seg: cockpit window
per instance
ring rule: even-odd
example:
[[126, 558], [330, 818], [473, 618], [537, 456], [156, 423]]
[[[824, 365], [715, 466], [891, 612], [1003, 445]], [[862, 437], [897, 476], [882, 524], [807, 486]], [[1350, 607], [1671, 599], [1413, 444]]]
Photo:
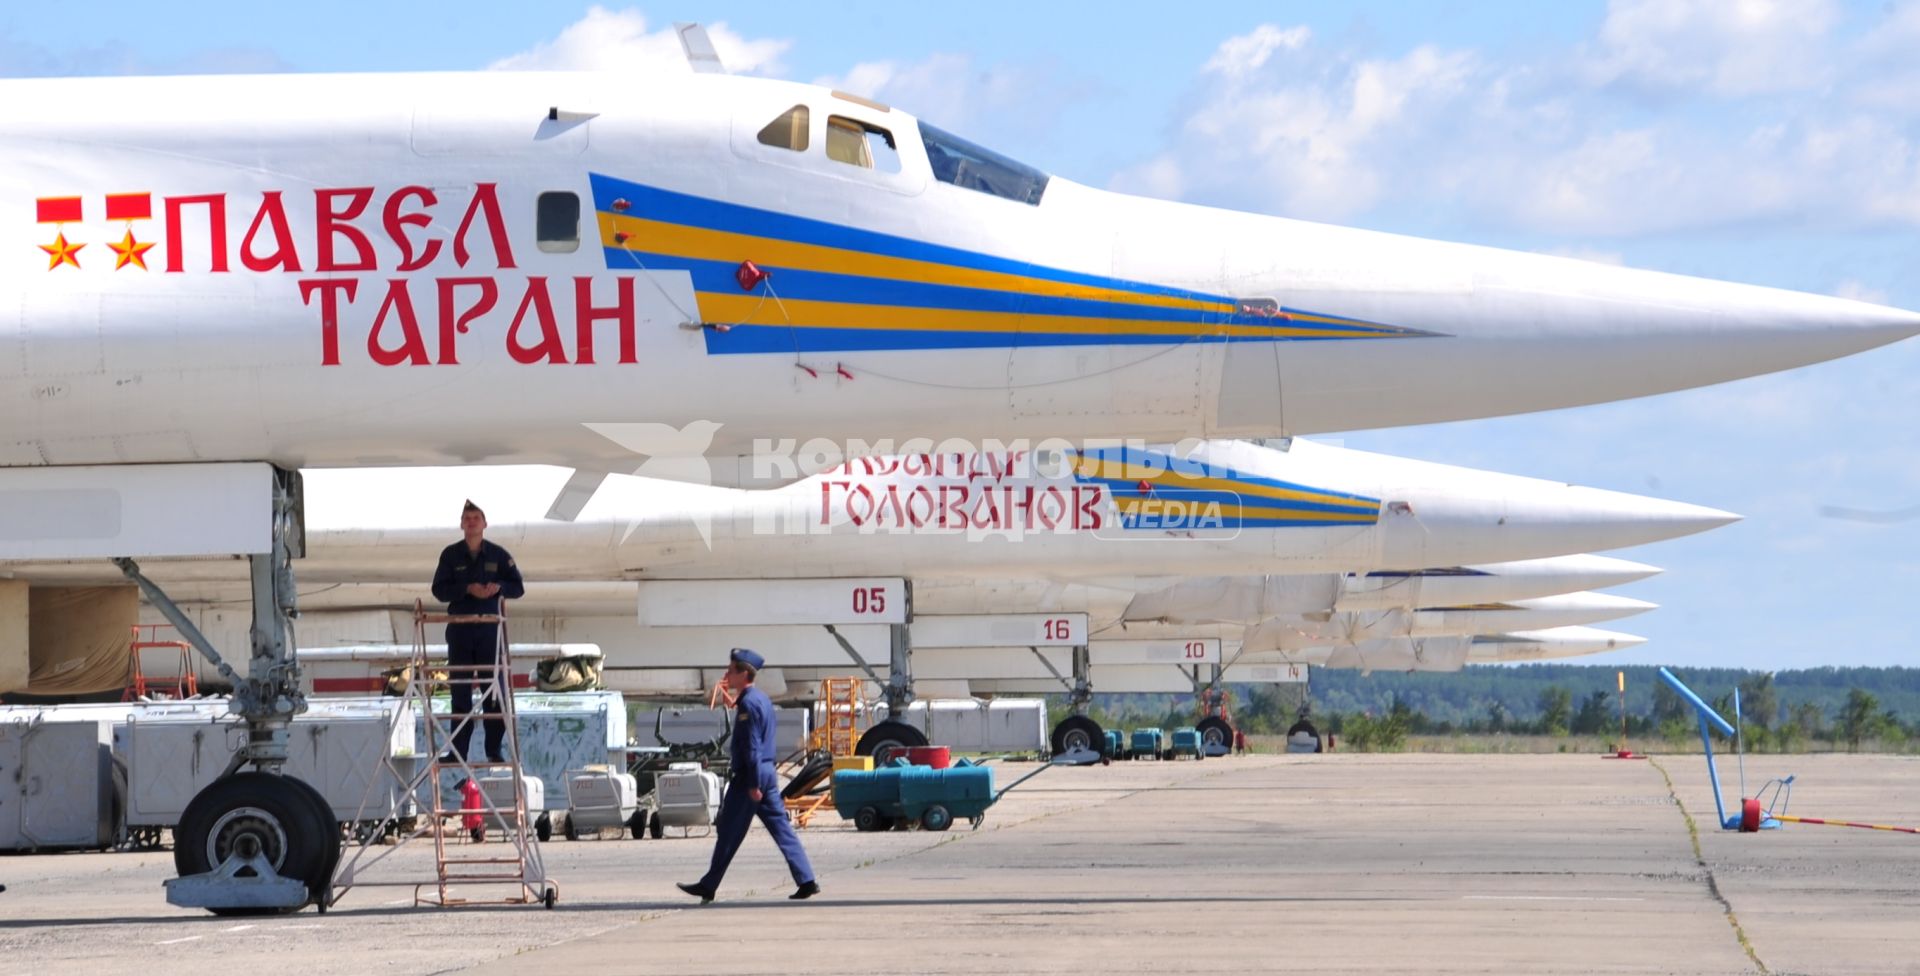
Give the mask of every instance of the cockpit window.
[[1046, 174], [921, 121], [920, 129], [934, 176], [943, 182], [1031, 205], [1038, 205], [1051, 178]]
[[806, 105], [796, 105], [771, 121], [758, 134], [758, 141], [763, 144], [795, 151], [805, 151], [809, 144], [809, 111]]
[[826, 147], [828, 157], [836, 161], [885, 173], [898, 173], [901, 169], [899, 155], [892, 135], [889, 131], [855, 119], [836, 115], [828, 117]]

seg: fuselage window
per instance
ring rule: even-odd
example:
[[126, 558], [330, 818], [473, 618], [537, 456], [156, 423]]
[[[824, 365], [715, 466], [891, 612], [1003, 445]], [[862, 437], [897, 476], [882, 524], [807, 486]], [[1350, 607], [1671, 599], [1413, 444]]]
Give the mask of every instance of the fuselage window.
[[943, 182], [1031, 205], [1038, 205], [1050, 180], [1047, 174], [921, 121], [920, 129], [934, 176]]
[[580, 201], [578, 195], [572, 192], [552, 191], [541, 193], [537, 199], [536, 235], [539, 250], [551, 253], [566, 253], [576, 251], [580, 243]]
[[886, 173], [898, 173], [901, 169], [901, 162], [892, 134], [887, 130], [853, 119], [840, 116], [830, 116], [828, 121], [826, 147], [829, 158], [847, 164]]
[[758, 134], [758, 141], [765, 145], [797, 151], [805, 151], [809, 144], [809, 111], [806, 105], [796, 105], [771, 121]]

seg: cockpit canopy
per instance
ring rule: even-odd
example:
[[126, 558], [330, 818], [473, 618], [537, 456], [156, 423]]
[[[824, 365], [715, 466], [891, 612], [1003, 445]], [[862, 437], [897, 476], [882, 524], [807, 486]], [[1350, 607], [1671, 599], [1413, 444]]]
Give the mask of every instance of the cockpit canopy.
[[[1037, 207], [1050, 181], [1050, 175], [922, 121], [918, 126], [932, 174], [941, 182]], [[891, 131], [867, 122], [842, 115], [830, 115], [825, 126], [825, 153], [830, 160], [867, 169], [898, 172], [900, 148]], [[756, 136], [761, 144], [806, 153], [810, 147], [810, 114], [808, 106], [800, 104], [787, 109], [764, 126]]]

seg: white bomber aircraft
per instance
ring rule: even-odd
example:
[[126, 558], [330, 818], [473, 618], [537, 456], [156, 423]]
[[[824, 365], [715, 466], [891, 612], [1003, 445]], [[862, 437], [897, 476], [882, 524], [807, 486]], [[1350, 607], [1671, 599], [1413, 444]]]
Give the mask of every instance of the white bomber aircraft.
[[[534, 462], [631, 472], [637, 451], [746, 455], [757, 441], [1220, 436], [1300, 434], [1519, 413], [1678, 390], [1842, 356], [1915, 334], [1920, 315], [1871, 304], [1123, 196], [1046, 174], [885, 105], [816, 86], [703, 72], [646, 78], [491, 73], [0, 80], [0, 230], [10, 262], [0, 286], [0, 466], [268, 460], [282, 467]], [[661, 425], [690, 435], [658, 441], [618, 431], [617, 424]]]
[[[172, 607], [129, 558], [241, 552], [249, 556], [255, 617], [247, 675], [223, 666], [250, 734], [234, 762], [279, 771], [290, 718], [302, 708], [285, 645], [301, 507], [294, 467], [539, 461], [583, 470], [554, 511], [572, 515], [605, 471], [631, 471], [635, 455], [741, 457], [760, 441], [1287, 434], [1524, 412], [1685, 388], [1842, 356], [1914, 334], [1920, 316], [1871, 305], [1123, 197], [1054, 178], [883, 105], [811, 86], [706, 73], [644, 81], [589, 74], [482, 74], [0, 80], [0, 230], [16, 263], [0, 280], [0, 558], [114, 558], [159, 606]], [[266, 777], [249, 797], [200, 795], [199, 823], [239, 809], [313, 807], [302, 792]], [[263, 878], [273, 910], [324, 897], [322, 878]], [[168, 890], [176, 903], [242, 911], [210, 874]], [[324, 861], [302, 836], [299, 862]]]
[[[1043, 457], [1023, 453], [889, 456], [856, 460], [781, 489], [757, 491], [679, 486], [671, 494], [645, 478], [612, 481], [573, 523], [496, 515], [487, 537], [507, 548], [535, 583], [667, 579], [757, 579], [874, 576], [1100, 582], [1121, 576], [1149, 578], [1136, 592], [1180, 584], [1172, 577], [1245, 577], [1261, 593], [1249, 622], [1282, 613], [1401, 605], [1400, 586], [1345, 581], [1342, 574], [1531, 560], [1659, 541], [1723, 525], [1737, 517], [1714, 509], [1647, 497], [1339, 448], [1296, 439], [1284, 450], [1244, 442], [1207, 441], [1180, 451], [1157, 447], [1105, 449]], [[454, 532], [448, 527], [472, 485], [466, 471], [434, 477], [405, 474], [408, 509], [432, 511], [425, 523], [374, 511], [398, 490], [386, 472], [341, 473], [327, 482], [353, 484], [352, 491], [315, 493], [300, 578], [311, 585], [421, 580]], [[1473, 595], [1474, 603], [1532, 589], [1537, 596], [1580, 588], [1559, 583], [1645, 574], [1644, 566], [1576, 563], [1513, 567], [1511, 576], [1423, 580], [1405, 595]], [[232, 559], [151, 560], [146, 570], [163, 582], [238, 582], [242, 572]], [[97, 561], [14, 563], [16, 576], [46, 582], [98, 582], [112, 577]], [[567, 473], [549, 468], [533, 491], [556, 487]], [[1290, 587], [1288, 577], [1267, 574], [1315, 574]]]

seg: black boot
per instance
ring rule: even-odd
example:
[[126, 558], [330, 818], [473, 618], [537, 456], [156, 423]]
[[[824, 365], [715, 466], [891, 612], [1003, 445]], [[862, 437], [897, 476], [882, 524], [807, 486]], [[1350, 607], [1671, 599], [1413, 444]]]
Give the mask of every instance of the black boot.
[[700, 897], [702, 904], [713, 902], [715, 895], [714, 891], [696, 882], [697, 883], [676, 883], [676, 887], [688, 895]]
[[821, 889], [817, 881], [811, 880], [799, 885], [794, 893], [789, 896], [789, 900], [804, 900], [820, 893]]

